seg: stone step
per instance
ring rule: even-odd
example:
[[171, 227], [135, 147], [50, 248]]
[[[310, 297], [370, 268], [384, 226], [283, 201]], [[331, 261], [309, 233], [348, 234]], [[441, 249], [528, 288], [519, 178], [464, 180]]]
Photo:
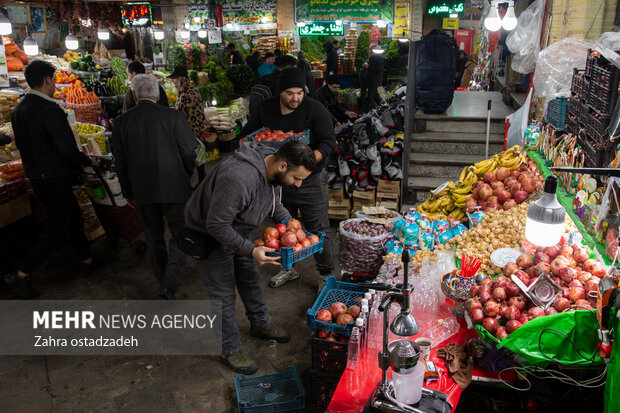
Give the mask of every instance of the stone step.
[[[420, 120], [416, 126], [416, 130], [430, 132], [445, 132], [468, 133], [473, 133], [486, 134], [486, 121], [473, 121], [437, 120]], [[491, 121], [490, 126], [490, 134], [504, 134], [505, 130], [505, 122], [501, 121]]]
[[459, 176], [450, 178], [438, 177], [410, 176], [408, 180], [407, 194], [409, 203], [416, 205], [426, 200], [429, 196], [429, 192], [445, 182], [451, 180], [453, 181]]
[[444, 153], [412, 153], [410, 157], [409, 176], [440, 178], [445, 178], [445, 180], [453, 180], [458, 178], [464, 166], [471, 165], [485, 159], [484, 154], [480, 155], [446, 154]]
[[[485, 155], [486, 138], [486, 134], [443, 132], [425, 132], [420, 134], [412, 134], [412, 140], [411, 151], [421, 153], [449, 153], [460, 154]], [[503, 147], [504, 138], [503, 134], [490, 134], [489, 139], [489, 156], [501, 151]]]

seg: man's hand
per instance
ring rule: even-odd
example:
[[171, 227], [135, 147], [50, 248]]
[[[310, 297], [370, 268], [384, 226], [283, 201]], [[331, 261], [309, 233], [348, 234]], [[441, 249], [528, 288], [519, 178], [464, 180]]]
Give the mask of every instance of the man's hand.
[[244, 143], [247, 142], [247, 137], [243, 137], [245, 138], [240, 139], [240, 143]]
[[136, 208], [137, 207], [137, 203], [136, 203], [135, 199], [131, 198], [126, 198], [126, 199], [128, 203], [132, 208]]
[[314, 150], [314, 152], [317, 164], [319, 161], [320, 163], [323, 158], [323, 156], [320, 151], [316, 150]]
[[252, 252], [252, 258], [256, 261], [258, 265], [263, 265], [267, 264], [276, 265], [280, 265], [279, 261], [281, 257], [271, 257], [266, 255], [266, 253], [275, 252], [275, 250], [271, 248], [264, 247], [263, 245], [259, 247], [255, 247]]
[[352, 118], [350, 119], [356, 118], [358, 117], [357, 113], [350, 111], [346, 111], [345, 114], [347, 117]]

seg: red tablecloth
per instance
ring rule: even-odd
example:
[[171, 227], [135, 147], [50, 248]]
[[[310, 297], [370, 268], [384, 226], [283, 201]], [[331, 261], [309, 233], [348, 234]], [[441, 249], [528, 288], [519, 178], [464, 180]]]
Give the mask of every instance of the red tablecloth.
[[[367, 349], [362, 355], [355, 370], [349, 369], [345, 370], [334, 393], [327, 410], [331, 413], [357, 413], [362, 411], [375, 387], [381, 379], [382, 371], [378, 368], [377, 350]], [[442, 372], [440, 380], [424, 386], [429, 389], [442, 391], [449, 395], [448, 400], [455, 410], [458, 403], [462, 390], [452, 379], [447, 371], [444, 360], [437, 357], [437, 350], [450, 343], [465, 344], [469, 339], [477, 337], [475, 330], [466, 328], [464, 320], [460, 319], [461, 327], [457, 333], [431, 350], [430, 358]], [[484, 381], [498, 381], [498, 374], [479, 369], [475, 367], [473, 372], [474, 380], [478, 379]], [[387, 377], [391, 377], [389, 371]]]

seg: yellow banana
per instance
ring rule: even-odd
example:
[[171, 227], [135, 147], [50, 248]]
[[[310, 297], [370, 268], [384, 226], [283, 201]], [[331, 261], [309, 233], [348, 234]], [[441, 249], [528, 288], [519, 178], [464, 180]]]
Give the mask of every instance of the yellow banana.
[[455, 203], [465, 203], [467, 200], [471, 195], [469, 194], [453, 194], [453, 199]]

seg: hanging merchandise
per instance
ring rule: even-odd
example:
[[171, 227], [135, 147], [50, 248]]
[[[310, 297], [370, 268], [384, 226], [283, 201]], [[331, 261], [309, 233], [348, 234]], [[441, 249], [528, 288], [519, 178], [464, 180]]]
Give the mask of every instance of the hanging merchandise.
[[536, 61], [539, 51], [540, 37], [542, 26], [545, 7], [545, 0], [538, 0], [533, 3], [520, 15], [516, 29], [509, 34], [506, 40], [506, 45], [511, 52], [516, 54], [513, 58], [511, 66], [513, 70], [519, 73], [526, 74], [533, 72], [536, 67]]

